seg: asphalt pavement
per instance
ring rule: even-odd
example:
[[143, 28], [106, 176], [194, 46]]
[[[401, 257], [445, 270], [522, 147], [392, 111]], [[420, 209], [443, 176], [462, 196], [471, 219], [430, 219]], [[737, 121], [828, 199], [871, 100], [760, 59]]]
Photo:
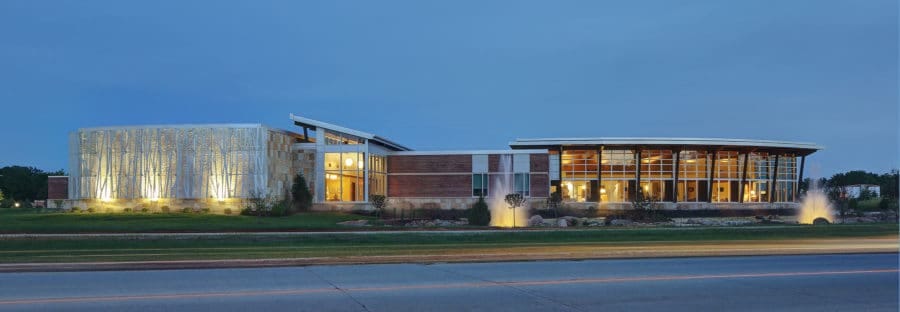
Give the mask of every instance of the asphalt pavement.
[[186, 270], [0, 273], [0, 310], [31, 311], [174, 311], [182, 310], [235, 311], [611, 311], [898, 311], [898, 254], [887, 254], [672, 258], [611, 260], [359, 265]]

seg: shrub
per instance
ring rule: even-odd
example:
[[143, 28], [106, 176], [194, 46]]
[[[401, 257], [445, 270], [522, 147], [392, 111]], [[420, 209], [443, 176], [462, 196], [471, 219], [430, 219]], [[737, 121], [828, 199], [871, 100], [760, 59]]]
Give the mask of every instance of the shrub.
[[69, 210], [69, 212], [74, 213], [76, 213], [80, 211], [80, 207], [74, 206]]
[[275, 217], [286, 216], [292, 214], [291, 205], [292, 203], [288, 200], [285, 199], [277, 202], [272, 206], [270, 211], [270, 215]]
[[384, 210], [386, 205], [386, 197], [383, 195], [370, 195], [369, 200], [372, 204], [375, 210], [374, 213], [376, 217], [380, 217], [384, 214]]
[[467, 215], [469, 224], [473, 225], [482, 226], [486, 226], [490, 224], [491, 215], [483, 196], [480, 196], [477, 202], [467, 211]]
[[165, 205], [160, 208], [160, 209], [162, 213], [170, 213], [170, 207], [166, 205]]
[[303, 175], [302, 174], [298, 174], [294, 177], [291, 191], [292, 197], [292, 205], [296, 211], [308, 211], [312, 204], [312, 195], [308, 187], [308, 185]]
[[87, 210], [88, 213], [93, 213], [95, 212], [95, 208], [91, 207], [90, 206]]
[[240, 211], [240, 215], [246, 216], [250, 216], [254, 215], [254, 211], [249, 207], [246, 207]]
[[223, 212], [224, 212], [225, 215], [231, 215], [232, 213], [232, 212], [231, 208], [225, 208]]
[[181, 210], [181, 212], [187, 214], [187, 213], [191, 213], [192, 211], [192, 209], [188, 207], [183, 207]]
[[132, 208], [125, 208], [124, 207], [123, 212], [127, 213], [131, 213], [133, 211]]
[[211, 208], [200, 208], [202, 209], [198, 210], [198, 213], [203, 214], [209, 214], [211, 210], [209, 209]]
[[148, 213], [149, 211], [150, 210], [146, 207], [142, 207], [140, 210], [141, 213]]

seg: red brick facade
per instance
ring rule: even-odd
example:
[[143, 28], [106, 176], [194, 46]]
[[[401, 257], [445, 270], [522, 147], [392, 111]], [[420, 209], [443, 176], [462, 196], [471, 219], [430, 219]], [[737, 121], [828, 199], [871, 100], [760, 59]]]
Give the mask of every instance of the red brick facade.
[[470, 173], [472, 170], [472, 155], [403, 155], [401, 156], [389, 156], [388, 165], [388, 172], [393, 174], [396, 173]]
[[59, 177], [48, 177], [48, 200], [61, 199], [68, 199], [68, 177], [63, 176]]
[[388, 179], [388, 197], [472, 197], [472, 179], [471, 174], [457, 174], [455, 175], [391, 175]]
[[[469, 154], [456, 154], [454, 155], [405, 155], [389, 156], [388, 163], [388, 197], [444, 198], [459, 197], [472, 197], [472, 166], [473, 156]], [[547, 173], [549, 164], [549, 158], [547, 154], [532, 154], [530, 158], [531, 183], [530, 188], [531, 197], [549, 197], [549, 178]], [[499, 155], [492, 154], [488, 156], [488, 171], [493, 172], [499, 171]], [[493, 173], [489, 178], [489, 184], [495, 180]]]

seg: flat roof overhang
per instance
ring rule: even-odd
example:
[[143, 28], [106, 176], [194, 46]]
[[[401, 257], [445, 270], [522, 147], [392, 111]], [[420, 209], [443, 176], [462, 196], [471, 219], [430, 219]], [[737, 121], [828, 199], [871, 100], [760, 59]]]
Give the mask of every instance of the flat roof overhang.
[[786, 152], [795, 153], [801, 156], [809, 155], [824, 148], [818, 145], [810, 143], [764, 140], [736, 139], [708, 138], [661, 138], [653, 137], [651, 138], [553, 138], [517, 139], [508, 145], [513, 149], [533, 149], [538, 148], [555, 149], [561, 147], [566, 147], [574, 149], [587, 149], [602, 146], [606, 148], [613, 147], [631, 148], [638, 147], [656, 147], [670, 149], [687, 149], [691, 148], [720, 150], [727, 149], [746, 151]]

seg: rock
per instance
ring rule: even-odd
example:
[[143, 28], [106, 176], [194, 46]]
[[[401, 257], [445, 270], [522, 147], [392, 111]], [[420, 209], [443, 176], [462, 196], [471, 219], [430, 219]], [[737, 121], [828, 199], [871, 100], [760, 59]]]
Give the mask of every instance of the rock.
[[633, 221], [625, 219], [615, 219], [610, 221], [610, 225], [615, 226], [625, 226], [632, 225], [633, 223]]
[[539, 215], [535, 215], [530, 218], [529, 217], [528, 226], [530, 227], [534, 227], [543, 226], [544, 222], [543, 218]]
[[567, 226], [573, 226], [577, 225], [578, 218], [570, 216], [563, 216], [565, 217], [560, 217], [560, 219], [564, 220], [567, 222]]
[[557, 226], [560, 227], [568, 227], [568, 222], [567, 220], [563, 218], [559, 218], [558, 220], [557, 218]]
[[351, 226], [367, 226], [368, 224], [368, 220], [353, 220], [349, 221], [346, 221], [337, 223], [338, 225]]

